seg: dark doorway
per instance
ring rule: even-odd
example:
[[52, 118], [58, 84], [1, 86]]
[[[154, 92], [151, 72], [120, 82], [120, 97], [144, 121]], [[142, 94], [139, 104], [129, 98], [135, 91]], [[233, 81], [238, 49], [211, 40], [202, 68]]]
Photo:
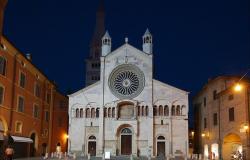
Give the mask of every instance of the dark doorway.
[[42, 145], [42, 156], [45, 156], [47, 149], [47, 145], [48, 144], [44, 143]]
[[29, 154], [30, 152], [30, 157], [34, 157], [36, 153], [35, 144], [36, 138], [35, 140], [36, 136], [35, 133], [32, 133], [30, 138], [33, 140], [33, 143], [30, 144], [30, 150]]
[[93, 141], [89, 141], [88, 144], [88, 152], [90, 155], [91, 156], [96, 156], [96, 142]]
[[132, 135], [121, 135], [121, 154], [124, 155], [130, 155], [132, 152]]
[[165, 142], [157, 142], [157, 156], [161, 156], [165, 157]]

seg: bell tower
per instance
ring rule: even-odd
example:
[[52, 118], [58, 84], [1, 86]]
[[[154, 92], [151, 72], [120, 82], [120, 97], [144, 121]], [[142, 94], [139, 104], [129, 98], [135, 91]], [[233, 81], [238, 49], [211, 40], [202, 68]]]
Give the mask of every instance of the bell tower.
[[93, 36], [92, 37], [90, 44], [90, 49], [89, 56], [85, 61], [86, 66], [85, 79], [85, 86], [87, 86], [99, 81], [100, 77], [100, 58], [102, 50], [102, 37], [104, 36], [105, 30], [105, 17], [104, 0], [100, 0], [99, 3], [98, 9], [96, 13], [96, 24]]
[[153, 53], [153, 49], [152, 36], [149, 30], [148, 28], [143, 36], [143, 50], [145, 53], [152, 54]]
[[107, 30], [106, 32], [102, 39], [102, 56], [106, 56], [107, 54], [111, 52], [111, 38]]

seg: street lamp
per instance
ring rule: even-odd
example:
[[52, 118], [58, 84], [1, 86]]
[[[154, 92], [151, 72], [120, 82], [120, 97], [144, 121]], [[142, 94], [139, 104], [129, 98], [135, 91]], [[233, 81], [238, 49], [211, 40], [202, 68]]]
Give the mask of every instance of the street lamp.
[[237, 83], [234, 88], [235, 91], [237, 92], [241, 91], [243, 87], [242, 86], [240, 83]]

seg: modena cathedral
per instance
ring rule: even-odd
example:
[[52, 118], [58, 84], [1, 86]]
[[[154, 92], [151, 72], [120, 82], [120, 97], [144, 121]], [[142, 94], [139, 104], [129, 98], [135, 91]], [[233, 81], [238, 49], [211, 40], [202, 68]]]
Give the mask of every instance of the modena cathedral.
[[96, 29], [90, 45], [90, 56], [86, 61], [86, 81], [87, 87], [69, 95], [69, 129], [68, 150], [79, 155], [88, 155], [100, 157], [105, 153], [109, 153], [113, 156], [122, 155], [148, 156], [155, 157], [161, 155], [165, 157], [187, 157], [188, 153], [188, 92], [184, 91], [154, 79], [153, 78], [153, 39], [151, 34], [148, 29], [143, 36], [142, 41], [142, 51], [129, 44], [127, 37], [124, 44], [115, 50], [111, 51], [112, 41], [108, 32], [104, 33], [104, 9], [101, 4], [97, 13]]

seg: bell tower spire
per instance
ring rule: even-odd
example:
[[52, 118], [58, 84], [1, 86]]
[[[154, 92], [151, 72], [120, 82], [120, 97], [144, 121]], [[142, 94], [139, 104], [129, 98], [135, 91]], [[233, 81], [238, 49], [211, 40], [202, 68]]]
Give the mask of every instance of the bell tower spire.
[[99, 3], [98, 9], [96, 13], [96, 23], [94, 32], [90, 45], [90, 58], [97, 59], [99, 59], [101, 54], [101, 40], [103, 36], [105, 33], [105, 13], [104, 0], [100, 0]]
[[105, 32], [105, 13], [104, 0], [99, 0], [99, 5], [96, 14], [96, 22], [94, 32], [92, 38], [90, 42], [90, 47], [89, 56], [85, 61], [86, 68], [85, 77], [85, 86], [91, 85], [92, 84], [100, 80], [100, 58], [102, 51], [102, 37], [104, 36]]

